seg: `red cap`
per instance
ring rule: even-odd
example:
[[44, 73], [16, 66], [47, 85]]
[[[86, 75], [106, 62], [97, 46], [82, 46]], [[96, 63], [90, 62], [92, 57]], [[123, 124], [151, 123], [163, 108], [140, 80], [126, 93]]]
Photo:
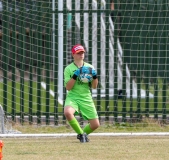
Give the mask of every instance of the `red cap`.
[[78, 53], [82, 51], [85, 52], [85, 50], [83, 46], [79, 44], [78, 44], [72, 47], [72, 54], [74, 54]]

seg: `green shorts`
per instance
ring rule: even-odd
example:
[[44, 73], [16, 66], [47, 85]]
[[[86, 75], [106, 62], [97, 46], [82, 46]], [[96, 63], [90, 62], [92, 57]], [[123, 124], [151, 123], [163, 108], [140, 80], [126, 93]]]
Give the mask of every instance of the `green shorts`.
[[83, 119], [88, 120], [90, 120], [98, 118], [98, 116], [94, 103], [92, 99], [81, 99], [69, 97], [67, 97], [65, 101], [65, 105], [63, 106], [67, 107], [65, 106], [70, 106], [76, 110], [75, 114], [79, 114], [79, 111], [82, 115]]

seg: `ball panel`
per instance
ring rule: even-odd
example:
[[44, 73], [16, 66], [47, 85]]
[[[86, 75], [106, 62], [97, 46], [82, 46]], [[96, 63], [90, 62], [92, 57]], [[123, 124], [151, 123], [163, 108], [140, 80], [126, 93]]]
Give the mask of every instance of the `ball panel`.
[[92, 81], [93, 79], [91, 74], [82, 73], [84, 74], [80, 74], [79, 78], [81, 82], [82, 81], [84, 83], [88, 83]]

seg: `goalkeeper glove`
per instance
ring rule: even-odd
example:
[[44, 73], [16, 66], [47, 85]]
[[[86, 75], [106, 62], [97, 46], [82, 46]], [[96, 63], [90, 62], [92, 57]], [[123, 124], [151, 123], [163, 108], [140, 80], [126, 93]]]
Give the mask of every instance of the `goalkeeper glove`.
[[96, 79], [97, 77], [97, 73], [95, 69], [92, 69], [92, 73], [93, 79]]
[[91, 74], [91, 68], [87, 66], [84, 66], [80, 68], [80, 72], [83, 73], [87, 74]]
[[72, 77], [75, 81], [80, 74], [80, 69], [77, 69], [74, 73]]
[[87, 66], [84, 66], [80, 68], [81, 73], [90, 74], [92, 74], [93, 79], [96, 79], [97, 78], [97, 74], [96, 70], [92, 68]]

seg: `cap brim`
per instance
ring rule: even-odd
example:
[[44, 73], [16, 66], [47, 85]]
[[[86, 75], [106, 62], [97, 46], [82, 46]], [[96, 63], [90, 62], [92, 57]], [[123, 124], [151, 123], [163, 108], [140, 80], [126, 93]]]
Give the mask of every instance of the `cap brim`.
[[77, 50], [74, 54], [76, 54], [83, 51], [84, 52], [85, 52], [82, 48], [81, 50]]

